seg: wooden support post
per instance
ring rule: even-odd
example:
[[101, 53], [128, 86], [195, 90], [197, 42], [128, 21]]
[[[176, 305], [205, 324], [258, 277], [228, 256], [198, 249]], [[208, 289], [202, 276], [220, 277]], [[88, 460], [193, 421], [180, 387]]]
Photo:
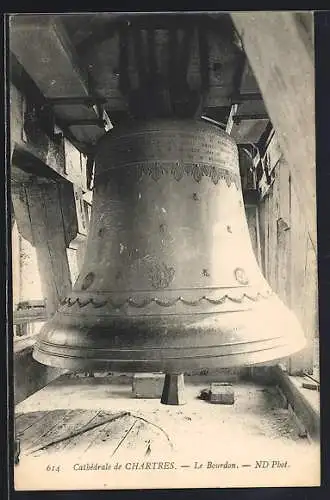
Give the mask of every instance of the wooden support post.
[[231, 16], [237, 30], [261, 91], [267, 109], [271, 120], [278, 134], [281, 148], [290, 167], [292, 175], [292, 180], [296, 188], [301, 209], [305, 214], [308, 228], [314, 248], [316, 248], [316, 193], [315, 170], [315, 130], [314, 77], [313, 44], [296, 13], [292, 12], [233, 12]]
[[32, 182], [28, 184], [13, 187], [12, 196], [19, 232], [34, 245], [36, 249], [43, 293], [46, 298], [46, 308], [49, 316], [55, 313], [60, 300], [64, 298], [71, 288], [71, 279], [66, 249], [67, 247], [64, 229], [59, 188], [58, 183], [43, 183]]

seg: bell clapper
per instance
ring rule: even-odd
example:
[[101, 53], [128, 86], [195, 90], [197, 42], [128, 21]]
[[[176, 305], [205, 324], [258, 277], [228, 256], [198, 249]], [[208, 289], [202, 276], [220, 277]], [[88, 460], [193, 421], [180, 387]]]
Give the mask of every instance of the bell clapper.
[[163, 390], [161, 398], [161, 403], [169, 405], [182, 405], [186, 403], [184, 395], [184, 373], [177, 374], [179, 373], [166, 373], [164, 383]]

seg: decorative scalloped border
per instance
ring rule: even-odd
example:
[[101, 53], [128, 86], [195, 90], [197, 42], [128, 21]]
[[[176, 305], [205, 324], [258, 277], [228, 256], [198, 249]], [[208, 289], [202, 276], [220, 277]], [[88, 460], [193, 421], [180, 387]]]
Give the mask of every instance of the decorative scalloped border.
[[211, 297], [203, 296], [195, 300], [189, 300], [185, 299], [181, 296], [171, 300], [160, 299], [156, 297], [150, 298], [145, 298], [141, 301], [137, 301], [131, 297], [119, 303], [117, 303], [109, 299], [102, 301], [96, 301], [92, 298], [83, 301], [78, 297], [74, 299], [67, 297], [61, 302], [61, 305], [71, 307], [76, 304], [81, 308], [82, 308], [90, 304], [95, 308], [101, 308], [108, 305], [115, 309], [119, 309], [126, 305], [137, 308], [143, 308], [153, 303], [154, 303], [162, 307], [171, 307], [180, 302], [185, 305], [192, 306], [198, 306], [203, 300], [213, 305], [220, 305], [226, 302], [227, 300], [236, 303], [241, 303], [245, 300], [249, 300], [255, 302], [268, 297], [272, 293], [270, 292], [267, 294], [256, 293], [255, 297], [244, 293], [240, 298], [231, 297], [227, 294], [217, 299], [212, 299]]
[[162, 175], [172, 175], [176, 181], [180, 181], [184, 175], [192, 176], [195, 181], [199, 183], [204, 176], [210, 178], [215, 185], [221, 180], [225, 180], [228, 186], [229, 187], [233, 182], [238, 190], [240, 186], [240, 179], [239, 175], [227, 169], [207, 164], [183, 164], [177, 163], [168, 165], [160, 163], [159, 164], [155, 163], [152, 166], [148, 161], [142, 164], [138, 164], [138, 173], [140, 178], [143, 174], [151, 176], [153, 180], [158, 181]]
[[[185, 175], [191, 176], [198, 184], [204, 176], [209, 177], [214, 184], [218, 184], [220, 180], [225, 180], [229, 188], [233, 182], [239, 191], [241, 182], [240, 175], [237, 173], [233, 172], [226, 168], [212, 165], [207, 163], [191, 163], [169, 162], [167, 163], [159, 161], [145, 160], [146, 161], [127, 162], [123, 164], [120, 163], [116, 165], [116, 169], [125, 166], [125, 168], [137, 168], [137, 174], [139, 179], [141, 179], [143, 175], [149, 175], [154, 181], [158, 181], [163, 175], [172, 175], [176, 181], [180, 181]], [[109, 171], [105, 169], [98, 174], [96, 174], [96, 178], [102, 176]], [[115, 168], [110, 169], [115, 171]]]

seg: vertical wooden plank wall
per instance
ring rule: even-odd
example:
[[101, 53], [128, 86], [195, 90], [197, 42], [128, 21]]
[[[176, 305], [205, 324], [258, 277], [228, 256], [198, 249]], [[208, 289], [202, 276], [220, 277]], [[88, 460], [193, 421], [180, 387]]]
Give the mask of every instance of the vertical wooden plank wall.
[[308, 230], [306, 217], [300, 206], [296, 192], [296, 187], [291, 177], [289, 166], [282, 155], [274, 170], [275, 179], [273, 184], [260, 204], [260, 233], [263, 271], [271, 286], [288, 307], [292, 309], [298, 318], [305, 332], [308, 342], [306, 349], [291, 357], [287, 362], [287, 367], [292, 374], [299, 373], [305, 370], [312, 372], [313, 368], [313, 359], [314, 339], [318, 337], [317, 294], [317, 257]]
[[[314, 56], [312, 28], [313, 24], [312, 13], [304, 17], [305, 29], [302, 23], [302, 17], [293, 12], [238, 12], [231, 15], [258, 83], [272, 123], [278, 135], [278, 140], [289, 164], [289, 168], [282, 158], [276, 168], [275, 182], [260, 207], [260, 225], [262, 236], [262, 257], [265, 274], [274, 289], [293, 310], [300, 320], [308, 338], [308, 347], [300, 354], [292, 357], [289, 364], [292, 373], [304, 370], [312, 370], [313, 362], [313, 340], [317, 332], [317, 318], [315, 307], [317, 300], [316, 265], [316, 223], [315, 150]], [[306, 18], [311, 29], [306, 33]], [[285, 177], [290, 170], [290, 183]], [[281, 26], [281, 36], [278, 36], [278, 26]], [[289, 206], [289, 214], [285, 213]]]

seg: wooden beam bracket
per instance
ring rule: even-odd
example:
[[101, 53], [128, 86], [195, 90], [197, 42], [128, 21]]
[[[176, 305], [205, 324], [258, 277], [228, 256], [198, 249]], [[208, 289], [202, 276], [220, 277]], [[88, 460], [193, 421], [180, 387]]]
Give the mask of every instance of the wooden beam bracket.
[[[44, 178], [51, 178], [58, 181], [61, 177], [65, 177], [65, 162], [64, 139], [62, 136], [52, 140], [41, 130], [32, 126], [24, 130], [27, 136], [27, 141], [20, 144], [16, 143], [13, 145], [12, 164], [14, 167], [18, 167], [24, 171]], [[12, 181], [15, 181], [15, 177], [14, 170], [12, 170]]]

